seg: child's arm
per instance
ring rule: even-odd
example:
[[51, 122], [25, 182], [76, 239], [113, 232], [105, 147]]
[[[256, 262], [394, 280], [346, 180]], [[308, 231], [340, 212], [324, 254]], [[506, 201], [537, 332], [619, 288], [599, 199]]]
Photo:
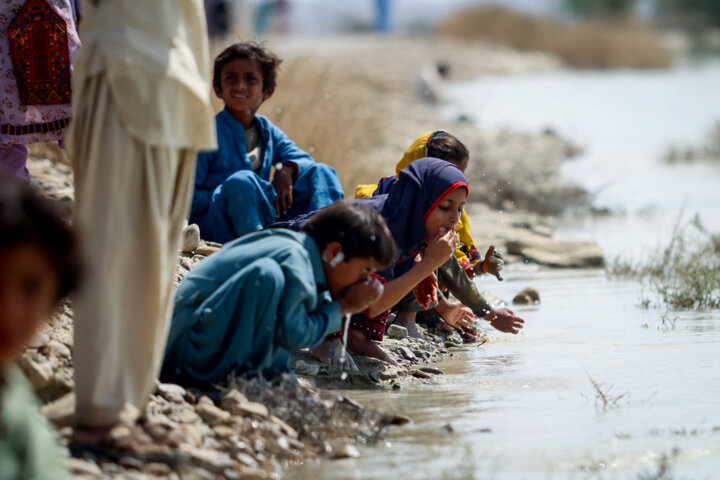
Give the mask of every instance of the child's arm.
[[419, 283], [430, 275], [451, 256], [457, 245], [457, 237], [453, 231], [438, 233], [425, 250], [422, 260], [414, 264], [412, 268], [402, 275], [385, 283], [383, 293], [379, 300], [370, 306], [366, 314], [371, 318], [375, 317], [390, 309], [396, 304]]
[[205, 184], [208, 176], [209, 166], [218, 152], [200, 152], [197, 156], [194, 191], [192, 201], [190, 219], [198, 219], [202, 217], [206, 214], [209, 207], [214, 189]]

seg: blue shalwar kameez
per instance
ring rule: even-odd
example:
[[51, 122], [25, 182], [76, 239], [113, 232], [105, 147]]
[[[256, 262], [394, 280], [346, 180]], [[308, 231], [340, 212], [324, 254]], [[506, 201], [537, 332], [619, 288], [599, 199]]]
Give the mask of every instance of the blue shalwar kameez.
[[245, 130], [242, 124], [225, 109], [216, 115], [218, 151], [199, 153], [197, 160], [195, 187], [190, 218], [190, 223], [198, 223], [204, 239], [224, 243], [245, 234], [265, 228], [277, 220], [274, 205], [276, 194], [270, 179], [272, 169], [280, 164], [288, 168], [296, 168], [297, 174], [293, 184], [293, 205], [281, 219], [289, 219], [327, 206], [343, 197], [343, 190], [335, 170], [330, 166], [316, 162], [264, 116], [256, 115], [254, 120], [261, 137], [261, 163], [254, 172], [247, 154]]
[[304, 233], [280, 229], [273, 229], [251, 234], [228, 243], [218, 252], [204, 260], [188, 274], [178, 287], [173, 317], [161, 374], [161, 380], [180, 384], [197, 383], [204, 384], [222, 382], [230, 372], [270, 375], [289, 369], [290, 352], [319, 344], [327, 334], [339, 330], [342, 325], [340, 305], [330, 297], [320, 255], [314, 240]]

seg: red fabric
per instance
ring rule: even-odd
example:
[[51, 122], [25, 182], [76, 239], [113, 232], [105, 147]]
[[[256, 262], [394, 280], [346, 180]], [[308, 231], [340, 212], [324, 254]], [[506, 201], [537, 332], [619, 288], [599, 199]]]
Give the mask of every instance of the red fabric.
[[465, 182], [455, 182], [446, 189], [434, 202], [423, 215], [426, 220], [432, 212], [439, 204], [443, 200], [452, 192], [458, 188], [463, 187], [466, 189], [466, 200], [469, 194], [469, 185]]
[[10, 52], [20, 100], [25, 105], [58, 105], [71, 103], [71, 84], [70, 57], [67, 26], [63, 18], [44, 0], [28, 0], [8, 28]]

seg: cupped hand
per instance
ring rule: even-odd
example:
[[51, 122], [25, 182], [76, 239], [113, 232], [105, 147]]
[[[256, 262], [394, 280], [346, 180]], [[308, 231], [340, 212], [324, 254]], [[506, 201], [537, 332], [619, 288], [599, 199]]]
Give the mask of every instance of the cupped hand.
[[486, 320], [496, 329], [502, 332], [516, 334], [524, 327], [524, 321], [522, 318], [518, 317], [510, 310], [506, 308], [493, 308], [488, 314], [483, 317]]
[[423, 253], [422, 259], [421, 263], [425, 264], [433, 271], [440, 267], [453, 253], [457, 247], [458, 239], [454, 230], [450, 229], [441, 229], [433, 238], [429, 240], [428, 245]]
[[340, 305], [342, 315], [351, 314], [363, 311], [379, 300], [383, 292], [383, 284], [373, 277], [369, 277], [362, 281], [352, 284], [339, 293], [335, 299]]
[[420, 282], [413, 290], [416, 299], [419, 305], [426, 309], [428, 309], [431, 304], [437, 303], [438, 299], [437, 294], [437, 290], [439, 286], [436, 274], [433, 273]]
[[287, 213], [288, 209], [292, 207], [293, 185], [293, 175], [292, 168], [288, 167], [284, 167], [276, 170], [272, 180], [272, 184], [275, 189], [277, 195], [274, 202], [276, 211], [276, 216], [278, 217]]

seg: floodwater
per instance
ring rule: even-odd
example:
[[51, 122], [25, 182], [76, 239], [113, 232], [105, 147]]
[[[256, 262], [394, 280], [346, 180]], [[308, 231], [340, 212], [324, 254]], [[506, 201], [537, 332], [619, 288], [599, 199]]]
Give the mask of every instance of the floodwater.
[[[529, 265], [514, 265], [501, 283], [481, 278], [479, 287], [508, 299], [528, 284], [539, 288], [542, 305], [515, 309], [527, 322], [521, 335], [492, 334], [488, 344], [466, 347], [441, 366], [446, 373], [429, 384], [409, 386], [400, 391], [352, 392], [350, 396], [366, 404], [411, 416], [413, 424], [392, 430], [383, 444], [361, 449], [362, 458], [309, 465], [288, 475], [295, 479], [533, 479], [718, 478], [720, 469], [720, 312], [671, 312], [639, 308], [642, 287], [638, 282], [610, 279], [600, 270], [549, 271]], [[688, 219], [697, 212], [708, 227], [720, 231], [720, 166], [666, 166], [659, 159], [669, 145], [698, 145], [714, 120], [720, 120], [720, 62], [686, 64], [669, 71], [645, 72], [565, 72], [492, 77], [453, 86], [450, 92], [464, 110], [453, 107], [453, 114], [468, 113], [484, 127], [506, 126], [525, 132], [549, 128], [587, 149], [585, 154], [568, 164], [563, 174], [597, 192], [596, 204], [624, 214], [600, 219], [562, 220], [558, 233], [559, 237], [596, 239], [609, 257], [637, 258], [666, 242], [681, 210]]]

